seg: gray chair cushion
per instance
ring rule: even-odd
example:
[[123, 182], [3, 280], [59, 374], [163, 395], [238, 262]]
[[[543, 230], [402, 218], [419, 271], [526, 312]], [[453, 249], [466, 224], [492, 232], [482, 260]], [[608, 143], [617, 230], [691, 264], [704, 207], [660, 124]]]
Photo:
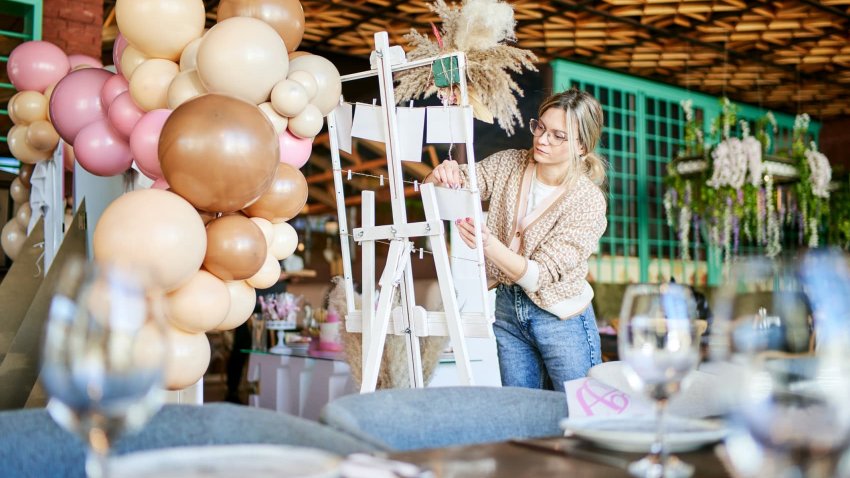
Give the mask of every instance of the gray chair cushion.
[[[117, 454], [169, 447], [256, 443], [315, 447], [341, 455], [357, 452], [371, 452], [375, 448], [318, 423], [278, 412], [222, 403], [215, 403], [202, 406], [182, 405], [167, 405], [155, 415], [142, 431], [119, 439], [112, 451]], [[58, 426], [43, 408], [0, 412], [0, 475], [7, 478], [26, 477], [84, 477], [85, 448], [81, 440]]]
[[322, 421], [365, 442], [388, 451], [399, 451], [501, 441], [513, 438], [539, 437], [560, 435], [559, 421], [568, 415], [565, 394], [552, 391], [506, 387], [436, 387], [421, 389], [389, 389], [366, 394], [345, 396], [331, 402], [322, 411]]

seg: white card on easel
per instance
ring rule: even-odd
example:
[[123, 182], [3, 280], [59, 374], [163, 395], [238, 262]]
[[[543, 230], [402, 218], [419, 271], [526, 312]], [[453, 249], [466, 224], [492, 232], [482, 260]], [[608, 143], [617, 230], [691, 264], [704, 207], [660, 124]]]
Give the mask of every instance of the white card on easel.
[[380, 142], [384, 142], [383, 110], [381, 106], [357, 103], [354, 110], [353, 122], [351, 136], [363, 139]]
[[[436, 106], [427, 108], [427, 143], [431, 144], [442, 143], [465, 143], [472, 140], [473, 125], [472, 106]], [[469, 129], [464, 130], [464, 121], [465, 121]], [[466, 137], [467, 131], [470, 137]]]
[[352, 112], [353, 104], [344, 102], [338, 105], [334, 111], [336, 122], [338, 146], [340, 150], [350, 154], [352, 153]]
[[399, 144], [399, 150], [400, 160], [404, 161], [421, 162], [422, 156], [422, 150], [426, 112], [424, 108], [404, 107], [399, 107], [397, 110], [397, 117]]

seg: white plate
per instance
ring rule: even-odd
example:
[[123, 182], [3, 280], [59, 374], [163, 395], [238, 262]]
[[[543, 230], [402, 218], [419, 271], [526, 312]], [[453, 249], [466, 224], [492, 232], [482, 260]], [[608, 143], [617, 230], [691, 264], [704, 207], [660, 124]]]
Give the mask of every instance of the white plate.
[[[566, 435], [575, 436], [591, 442], [600, 447], [617, 451], [632, 452], [649, 452], [655, 437], [656, 422], [654, 417], [636, 417], [592, 417], [561, 420], [560, 424]], [[681, 418], [668, 416], [665, 420], [666, 425], [665, 442], [669, 451], [676, 453], [690, 451], [721, 440], [726, 436], [727, 430], [724, 425], [713, 421]]]
[[339, 477], [340, 458], [328, 452], [310, 448], [255, 444], [257, 445], [238, 445], [191, 447], [180, 447], [138, 452], [116, 457], [110, 460], [110, 474], [117, 477], [134, 478], [138, 477], [177, 478], [293, 478], [297, 477], [312, 478], [335, 478]]

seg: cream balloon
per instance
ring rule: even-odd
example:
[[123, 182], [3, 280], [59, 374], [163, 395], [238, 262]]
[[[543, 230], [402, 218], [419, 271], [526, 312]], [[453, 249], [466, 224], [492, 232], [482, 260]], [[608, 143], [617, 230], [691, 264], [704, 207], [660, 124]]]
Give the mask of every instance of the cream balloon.
[[318, 90], [318, 86], [315, 77], [307, 71], [302, 70], [298, 71], [291, 71], [286, 79], [297, 82], [306, 90], [309, 100], [313, 100]]
[[259, 289], [266, 289], [274, 285], [279, 281], [281, 272], [281, 264], [271, 254], [267, 254], [264, 262], [260, 270], [255, 275], [245, 281], [252, 287]]
[[299, 241], [296, 230], [287, 222], [273, 224], [273, 238], [269, 248], [269, 253], [278, 260], [284, 260], [295, 252]]
[[15, 214], [14, 219], [23, 230], [27, 229], [29, 225], [32, 213], [32, 209], [29, 202], [25, 202], [19, 207]]
[[31, 91], [23, 91], [16, 95], [13, 104], [14, 113], [10, 111], [10, 117], [14, 117], [17, 124], [22, 124], [27, 125], [35, 121], [46, 120], [48, 113], [48, 104], [45, 96], [41, 92], [29, 90]]
[[0, 232], [0, 246], [5, 253], [10, 259], [15, 260], [21, 251], [26, 240], [26, 231], [13, 219], [6, 223]]
[[167, 59], [177, 61], [185, 47], [193, 40], [202, 36], [206, 20], [206, 12], [203, 0], [117, 0], [115, 8], [116, 20], [120, 31], [130, 44], [150, 57]]
[[30, 194], [30, 188], [25, 186], [17, 176], [12, 182], [10, 186], [10, 194], [14, 202], [18, 204], [21, 204], [29, 200]]
[[60, 138], [58, 133], [50, 122], [46, 120], [40, 120], [31, 123], [28, 127], [26, 134], [26, 142], [35, 149], [41, 151], [53, 151], [57, 146]]
[[194, 384], [202, 378], [209, 365], [211, 354], [210, 345], [205, 333], [191, 334], [169, 325], [166, 328], [168, 348], [167, 358], [165, 366], [165, 387], [169, 390], [181, 390]]
[[230, 296], [225, 283], [205, 270], [199, 270], [189, 281], [166, 296], [169, 321], [175, 326], [187, 332], [194, 333], [199, 333], [214, 329], [225, 319], [230, 306]]
[[151, 311], [151, 315], [157, 315], [156, 319], [148, 320], [137, 333], [133, 340], [133, 360], [137, 366], [153, 366], [158, 368], [163, 367], [168, 359], [168, 338], [166, 334], [166, 320], [162, 313], [157, 314]]
[[129, 82], [129, 90], [134, 102], [143, 110], [147, 112], [156, 109], [164, 109], [168, 107], [168, 97], [169, 87], [179, 72], [179, 66], [174, 62], [169, 60], [154, 58], [144, 62], [135, 70]]
[[272, 124], [277, 135], [279, 135], [287, 128], [288, 122], [288, 118], [280, 115], [274, 108], [271, 102], [267, 102], [259, 105], [259, 108]]
[[252, 314], [256, 304], [256, 290], [248, 284], [245, 280], [240, 281], [229, 281], [225, 282], [230, 296], [230, 307], [223, 322], [216, 327], [216, 330], [222, 331], [234, 329], [246, 321]]
[[285, 44], [276, 31], [263, 21], [249, 17], [231, 17], [212, 27], [203, 38], [197, 53], [197, 68], [201, 79], [209, 92], [233, 95], [257, 105], [267, 101], [275, 84], [285, 79], [288, 72], [288, 58]]
[[121, 72], [129, 81], [136, 69], [149, 58], [131, 45], [128, 45], [123, 51], [121, 59]]
[[309, 97], [306, 90], [300, 83], [290, 80], [284, 80], [277, 83], [272, 90], [271, 95], [271, 102], [277, 112], [283, 116], [293, 118], [302, 112], [309, 102]]
[[147, 274], [153, 282], [166, 292], [176, 289], [190, 279], [199, 269], [203, 261], [206, 249], [206, 230], [198, 213], [186, 200], [171, 192], [155, 189], [142, 189], [125, 194], [114, 201], [105, 209], [95, 228], [93, 246], [95, 259], [128, 264]]
[[318, 107], [312, 104], [308, 104], [301, 113], [289, 120], [288, 127], [289, 131], [294, 135], [301, 138], [313, 138], [321, 131], [323, 124], [323, 116]]
[[29, 126], [23, 125], [15, 125], [9, 131], [7, 138], [7, 143], [10, 151], [15, 158], [24, 163], [33, 164], [48, 159], [52, 156], [52, 152], [35, 149], [27, 140], [29, 130]]
[[336, 67], [328, 60], [320, 56], [308, 54], [300, 56], [291, 60], [289, 70], [290, 74], [296, 71], [305, 71], [311, 73], [317, 84], [317, 92], [311, 103], [316, 105], [322, 113], [323, 116], [328, 114], [338, 105], [340, 95], [342, 91], [340, 75]]
[[206, 93], [206, 90], [195, 69], [182, 71], [175, 77], [168, 88], [167, 97], [168, 108], [173, 110], [185, 102], [191, 99]]
[[267, 247], [269, 247], [273, 238], [274, 233], [272, 223], [266, 219], [258, 217], [252, 217], [249, 219], [258, 226], [262, 232], [265, 238]]
[[180, 70], [183, 71], [193, 70], [197, 68], [197, 52], [203, 37], [200, 37], [193, 40], [185, 47], [181, 54], [179, 62]]

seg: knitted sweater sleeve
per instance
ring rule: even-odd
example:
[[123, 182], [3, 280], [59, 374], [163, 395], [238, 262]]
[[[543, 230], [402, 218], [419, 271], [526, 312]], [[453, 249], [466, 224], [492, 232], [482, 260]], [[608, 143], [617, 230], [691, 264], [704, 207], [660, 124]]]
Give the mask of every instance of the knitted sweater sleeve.
[[595, 249], [601, 236], [607, 227], [606, 208], [606, 201], [603, 193], [594, 187], [591, 193], [575, 203], [575, 207], [566, 214], [547, 237], [535, 250], [529, 258], [527, 271], [517, 283], [530, 292], [534, 292], [549, 285], [560, 281], [570, 271], [585, 264]]
[[[476, 177], [481, 200], [485, 201], [489, 200], [492, 193], [495, 182], [500, 173], [499, 171], [500, 167], [504, 170], [504, 166], [501, 162], [506, 152], [502, 151], [489, 156], [480, 161], [475, 164]], [[463, 164], [459, 166], [462, 175], [463, 183], [466, 188], [469, 184], [469, 168], [468, 164]]]

